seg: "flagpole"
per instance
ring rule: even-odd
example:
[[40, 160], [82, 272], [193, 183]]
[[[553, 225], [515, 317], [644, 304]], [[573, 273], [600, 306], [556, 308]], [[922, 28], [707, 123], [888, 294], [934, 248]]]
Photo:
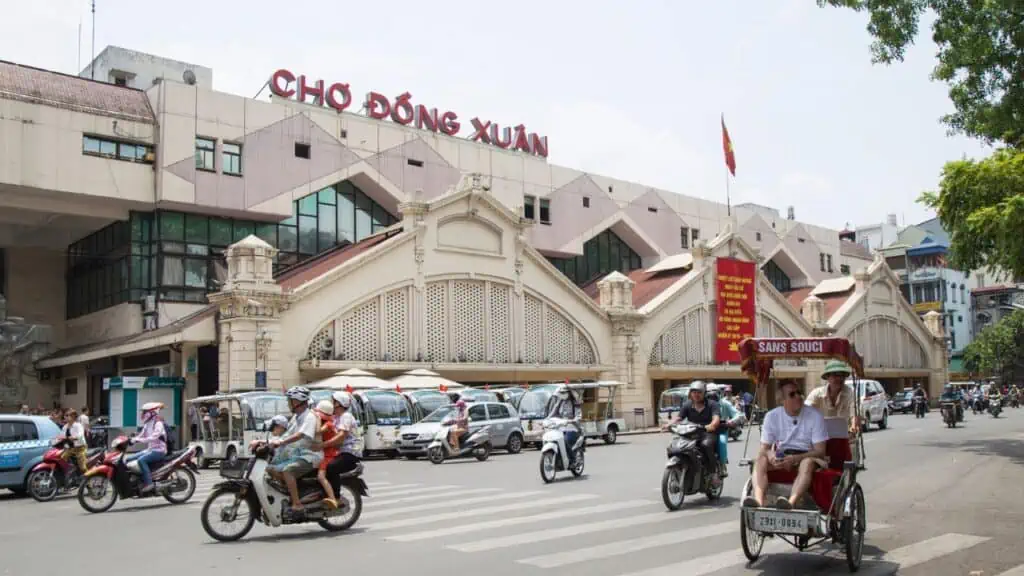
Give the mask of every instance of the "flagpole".
[[730, 174], [728, 166], [726, 166], [725, 174], [726, 186], [727, 211], [727, 215], [731, 217], [731, 211], [730, 188]]

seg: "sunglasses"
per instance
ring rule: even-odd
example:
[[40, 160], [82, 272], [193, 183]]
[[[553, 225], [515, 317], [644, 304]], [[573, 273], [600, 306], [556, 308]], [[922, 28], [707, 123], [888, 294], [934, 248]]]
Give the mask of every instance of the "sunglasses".
[[786, 395], [787, 398], [802, 397], [803, 393], [799, 391], [792, 391], [787, 394]]

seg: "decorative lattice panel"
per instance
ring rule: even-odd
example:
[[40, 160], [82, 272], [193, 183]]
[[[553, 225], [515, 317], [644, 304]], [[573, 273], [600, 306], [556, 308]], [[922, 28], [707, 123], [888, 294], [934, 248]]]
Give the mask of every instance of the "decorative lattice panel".
[[690, 364], [703, 363], [705, 357], [702, 344], [703, 342], [702, 325], [701, 321], [704, 315], [702, 310], [696, 310], [686, 316], [685, 326], [686, 328], [686, 363]]
[[447, 325], [448, 319], [447, 302], [448, 282], [434, 282], [427, 285], [426, 292], [426, 321], [427, 343], [426, 347], [428, 360], [435, 362], [446, 362], [450, 360], [447, 349]]
[[401, 288], [387, 293], [384, 298], [385, 308], [384, 324], [388, 359], [394, 362], [409, 360], [410, 325], [409, 302], [409, 288]]
[[562, 364], [574, 363], [573, 350], [573, 342], [575, 330], [570, 321], [559, 312], [549, 306], [546, 311], [545, 324], [546, 326], [544, 352], [547, 361], [551, 363]]
[[581, 332], [576, 332], [576, 358], [578, 364], [592, 365], [597, 363], [596, 356], [592, 347], [585, 335]]
[[524, 363], [538, 363], [542, 361], [543, 314], [543, 306], [541, 300], [526, 293], [524, 308]]
[[696, 309], [686, 314], [667, 329], [660, 335], [653, 348], [650, 362], [658, 364], [677, 365], [710, 363], [708, 348], [705, 344], [704, 325], [708, 316], [704, 310]]
[[373, 298], [345, 315], [338, 322], [339, 339], [336, 357], [341, 360], [378, 361], [380, 357], [379, 329], [380, 321], [379, 298]]
[[509, 363], [513, 361], [511, 348], [512, 338], [512, 320], [510, 312], [511, 287], [497, 284], [490, 284], [489, 304], [490, 312], [490, 332], [492, 361], [496, 363]]
[[334, 328], [334, 324], [332, 321], [320, 331], [313, 339], [307, 350], [306, 359], [332, 359], [334, 354], [333, 348]]
[[662, 339], [660, 337], [652, 347], [652, 350], [649, 359], [649, 365], [659, 365], [663, 363]]
[[452, 339], [454, 346], [452, 353], [456, 360], [466, 362], [482, 362], [486, 360], [486, 351], [484, 316], [484, 283], [479, 281], [467, 281], [460, 280], [452, 282], [452, 303], [451, 307], [452, 321]]

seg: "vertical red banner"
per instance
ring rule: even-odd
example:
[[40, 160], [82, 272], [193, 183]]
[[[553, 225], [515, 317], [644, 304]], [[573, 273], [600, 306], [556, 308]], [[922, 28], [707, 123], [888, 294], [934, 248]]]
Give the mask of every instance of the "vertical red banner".
[[754, 336], [756, 332], [755, 298], [756, 294], [756, 263], [724, 258], [717, 258], [716, 263], [716, 320], [715, 361], [719, 363], [740, 363], [739, 344], [743, 339]]

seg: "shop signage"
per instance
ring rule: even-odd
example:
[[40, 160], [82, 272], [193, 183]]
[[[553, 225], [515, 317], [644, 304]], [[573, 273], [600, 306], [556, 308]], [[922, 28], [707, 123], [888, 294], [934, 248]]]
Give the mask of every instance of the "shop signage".
[[[380, 93], [371, 91], [365, 95], [361, 108], [368, 117], [379, 120], [389, 118], [396, 123], [450, 136], [458, 136], [463, 127], [456, 113], [412, 103], [412, 93], [406, 92], [391, 99]], [[272, 74], [269, 83], [270, 90], [276, 96], [304, 103], [308, 101], [316, 105], [329, 107], [339, 112], [345, 111], [354, 103], [349, 84], [339, 82], [327, 83], [323, 80], [310, 80], [304, 75], [297, 75], [286, 69], [279, 69]], [[495, 146], [502, 149], [518, 151], [544, 158], [548, 158], [548, 138], [528, 131], [523, 124], [513, 127], [502, 127], [497, 123], [475, 117], [470, 120], [472, 130], [468, 140]]]
[[920, 302], [913, 305], [915, 312], [920, 313], [925, 313], [931, 311], [941, 311], [942, 307], [942, 302], [937, 301], [933, 302]]
[[754, 337], [756, 330], [755, 318], [756, 272], [756, 263], [718, 257], [716, 261], [716, 323], [715, 354], [716, 362], [721, 363], [727, 362], [736, 363], [740, 362], [739, 344], [744, 338]]
[[929, 280], [937, 278], [939, 274], [937, 270], [933, 268], [923, 268], [914, 270], [910, 275], [910, 281], [915, 282]]

